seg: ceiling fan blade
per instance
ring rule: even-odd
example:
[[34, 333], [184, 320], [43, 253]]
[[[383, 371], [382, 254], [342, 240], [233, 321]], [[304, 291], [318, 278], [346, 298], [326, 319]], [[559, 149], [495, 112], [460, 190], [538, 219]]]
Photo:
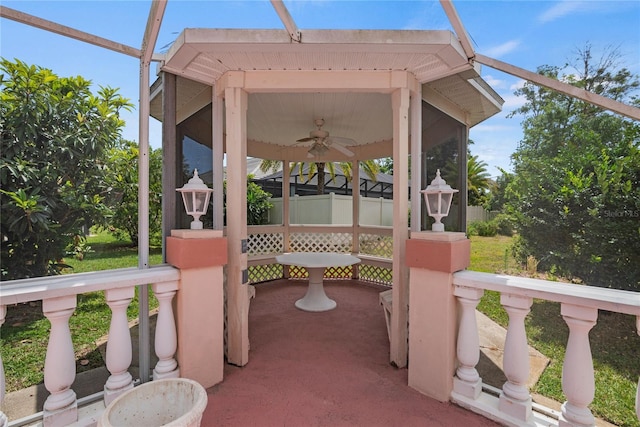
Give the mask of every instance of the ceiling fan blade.
[[302, 138], [295, 141], [297, 142], [305, 142], [312, 141], [316, 139], [315, 137], [305, 137], [307, 138]]
[[354, 139], [343, 137], [335, 136], [331, 136], [329, 139], [333, 142], [335, 142], [342, 145], [351, 146], [356, 145], [356, 141]]
[[336, 144], [332, 144], [331, 147], [344, 154], [350, 157], [354, 156], [354, 153], [350, 150], [343, 146], [339, 143], [334, 143]]

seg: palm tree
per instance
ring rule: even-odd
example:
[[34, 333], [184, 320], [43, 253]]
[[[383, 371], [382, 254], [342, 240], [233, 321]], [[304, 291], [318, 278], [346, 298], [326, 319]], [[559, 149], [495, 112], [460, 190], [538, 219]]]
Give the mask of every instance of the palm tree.
[[468, 198], [468, 205], [473, 206], [479, 206], [484, 202], [485, 196], [490, 187], [490, 176], [486, 169], [487, 167], [487, 163], [478, 159], [477, 155], [473, 156], [469, 156], [467, 164], [467, 176]]

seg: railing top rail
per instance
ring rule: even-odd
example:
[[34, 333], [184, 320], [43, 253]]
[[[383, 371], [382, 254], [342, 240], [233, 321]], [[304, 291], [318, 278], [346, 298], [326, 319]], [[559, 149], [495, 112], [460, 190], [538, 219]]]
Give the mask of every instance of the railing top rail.
[[368, 232], [372, 234], [391, 235], [392, 235], [393, 231], [394, 228], [392, 226], [374, 225], [360, 225], [358, 228], [360, 232]]
[[559, 302], [585, 306], [616, 312], [640, 316], [640, 293], [637, 292], [558, 282], [536, 279], [469, 271], [462, 271], [454, 274], [454, 285], [483, 289]]
[[249, 234], [266, 233], [272, 233], [281, 232], [284, 230], [284, 226], [280, 224], [269, 224], [265, 225], [248, 225], [247, 230]]
[[353, 230], [353, 226], [349, 225], [339, 224], [334, 225], [322, 224], [290, 224], [289, 229], [292, 232], [313, 232], [320, 233], [324, 232], [328, 233], [335, 232], [350, 232]]
[[134, 286], [144, 284], [150, 284], [175, 281], [179, 280], [180, 276], [179, 270], [169, 265], [152, 266], [147, 269], [129, 268], [98, 271], [93, 272], [35, 278], [0, 282], [0, 304], [7, 305], [77, 294], [117, 288]]

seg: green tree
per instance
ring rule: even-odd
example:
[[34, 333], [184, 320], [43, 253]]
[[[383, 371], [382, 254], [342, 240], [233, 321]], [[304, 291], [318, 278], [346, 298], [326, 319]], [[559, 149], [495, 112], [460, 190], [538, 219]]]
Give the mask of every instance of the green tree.
[[[110, 189], [109, 203], [111, 211], [109, 222], [109, 229], [116, 237], [130, 239], [135, 246], [138, 242], [138, 160], [139, 150], [137, 144], [131, 141], [121, 140], [116, 147], [109, 150], [105, 168], [105, 183]], [[155, 243], [161, 243], [162, 199], [162, 150], [150, 148], [149, 153], [149, 231], [151, 240]]]
[[262, 225], [268, 223], [268, 212], [274, 206], [270, 201], [271, 193], [264, 191], [257, 183], [250, 181], [253, 179], [253, 175], [248, 175], [247, 186], [247, 225]]
[[116, 89], [101, 87], [94, 96], [90, 89], [91, 82], [79, 76], [63, 78], [57, 76], [50, 70], [16, 61], [12, 62], [2, 59], [0, 63], [0, 149], [0, 179], [2, 190], [0, 194], [2, 280], [56, 274], [60, 269], [65, 249], [88, 225], [102, 222], [106, 208], [104, 204], [106, 193], [102, 178], [106, 152], [117, 140], [124, 125], [118, 114], [120, 110], [130, 108], [131, 104], [117, 93]]
[[502, 211], [504, 206], [511, 197], [509, 184], [513, 181], [514, 175], [499, 167], [501, 174], [490, 186], [489, 198], [486, 205], [487, 209], [493, 211]]
[[[247, 177], [246, 205], [247, 209], [247, 225], [263, 225], [268, 223], [268, 212], [274, 206], [270, 201], [272, 194], [263, 190], [259, 185], [252, 181], [254, 179], [254, 175], [250, 174]], [[227, 224], [227, 183], [226, 179], [223, 183], [224, 192], [223, 195], [224, 217], [224, 223]], [[208, 219], [202, 221], [206, 223], [212, 221], [212, 215], [209, 211], [207, 214]]]
[[[591, 285], [640, 290], [640, 127], [638, 123], [610, 113], [592, 105], [547, 89], [527, 84], [515, 93], [528, 101], [514, 113], [524, 115], [524, 137], [513, 156], [515, 177], [509, 186], [511, 197], [509, 208], [516, 220], [520, 238], [516, 253], [523, 259], [531, 254], [537, 259], [541, 268], [554, 268], [565, 274], [576, 276]], [[634, 95], [640, 84], [637, 77], [618, 65], [619, 54], [615, 50], [607, 53], [598, 62], [592, 57], [591, 48], [588, 44], [583, 50], [577, 52], [577, 65], [573, 69], [548, 66], [540, 67], [539, 73], [562, 80], [595, 93], [621, 101], [639, 102]]]

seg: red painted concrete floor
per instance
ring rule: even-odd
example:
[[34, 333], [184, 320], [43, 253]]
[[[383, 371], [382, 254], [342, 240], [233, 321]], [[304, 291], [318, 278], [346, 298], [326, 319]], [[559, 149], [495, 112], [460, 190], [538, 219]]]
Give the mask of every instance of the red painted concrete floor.
[[335, 310], [319, 313], [305, 312], [294, 308], [294, 302], [305, 294], [307, 281], [275, 281], [256, 286], [256, 298], [251, 301], [249, 320], [250, 351], [248, 364], [243, 367], [226, 365], [224, 381], [208, 390], [208, 404], [201, 426], [275, 427], [340, 426], [421, 426], [497, 426], [493, 422], [449, 403], [442, 403], [425, 396], [407, 386], [408, 370], [395, 368], [389, 364], [389, 345], [383, 312], [377, 296], [385, 288], [351, 281], [325, 281], [326, 294], [339, 304]]

